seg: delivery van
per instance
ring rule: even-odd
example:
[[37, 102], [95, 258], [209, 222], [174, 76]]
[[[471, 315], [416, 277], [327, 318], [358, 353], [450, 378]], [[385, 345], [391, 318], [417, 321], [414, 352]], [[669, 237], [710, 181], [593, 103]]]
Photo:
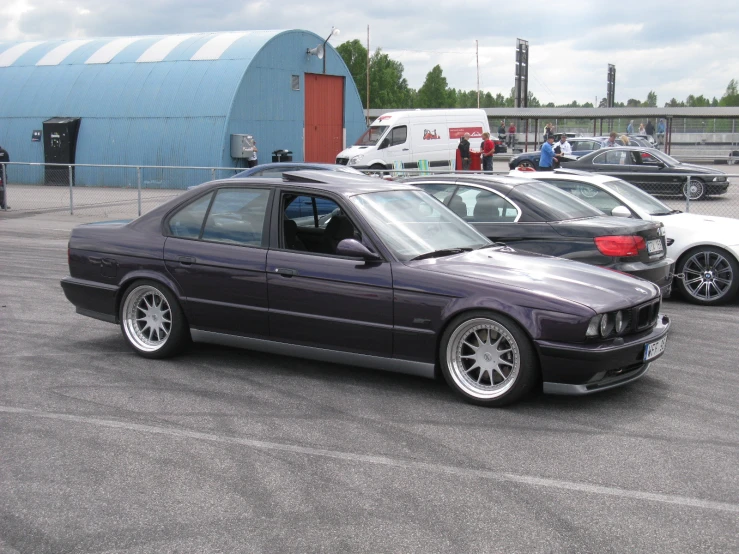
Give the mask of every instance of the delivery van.
[[421, 110], [414, 110], [389, 112], [378, 117], [354, 145], [339, 153], [336, 159], [336, 164], [347, 165], [357, 169], [392, 169], [395, 162], [401, 162], [405, 168], [416, 168], [418, 160], [427, 160], [430, 167], [448, 167], [456, 158], [456, 151], [461, 137], [466, 133], [470, 134], [470, 141], [472, 149], [479, 149], [483, 132], [489, 132], [489, 124], [484, 109], [437, 109]]

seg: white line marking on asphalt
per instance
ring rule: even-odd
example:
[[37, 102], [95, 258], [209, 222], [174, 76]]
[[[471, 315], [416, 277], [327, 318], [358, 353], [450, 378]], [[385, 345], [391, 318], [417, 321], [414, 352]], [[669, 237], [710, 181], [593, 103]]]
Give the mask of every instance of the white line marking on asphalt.
[[739, 504], [725, 503], [675, 495], [655, 493], [553, 479], [484, 470], [478, 470], [432, 463], [413, 461], [380, 456], [358, 454], [347, 452], [235, 437], [228, 437], [202, 432], [155, 426], [60, 413], [55, 413], [5, 406], [0, 406], [0, 413], [26, 415], [47, 419], [95, 425], [103, 427], [171, 436], [177, 438], [194, 439], [220, 443], [238, 445], [265, 450], [278, 451], [364, 463], [415, 470], [423, 470], [463, 477], [481, 478], [493, 481], [522, 484], [531, 486], [581, 492], [630, 499], [649, 501], [688, 507], [735, 513], [739, 513]]

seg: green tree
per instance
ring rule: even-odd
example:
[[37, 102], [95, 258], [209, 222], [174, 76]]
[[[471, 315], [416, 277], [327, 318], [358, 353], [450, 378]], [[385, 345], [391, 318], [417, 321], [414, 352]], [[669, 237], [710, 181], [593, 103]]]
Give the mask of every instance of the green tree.
[[731, 79], [728, 85], [724, 94], [719, 102], [719, 106], [739, 106], [739, 82], [735, 79]]
[[626, 103], [626, 107], [639, 107], [643, 104], [640, 100], [632, 98], [629, 98]]
[[654, 91], [650, 90], [647, 96], [647, 98], [644, 104], [642, 104], [648, 107], [656, 107], [657, 105], [657, 95]]
[[418, 99], [419, 107], [424, 108], [442, 108], [449, 107], [449, 96], [446, 77], [444, 77], [441, 67], [437, 63], [427, 75], [423, 85], [418, 89]]
[[336, 49], [347, 66], [350, 72], [359, 92], [362, 104], [365, 108], [367, 107], [366, 88], [367, 54], [367, 50], [358, 39], [340, 44]]
[[410, 90], [407, 81], [403, 76], [403, 64], [392, 59], [378, 48], [370, 59], [370, 105], [382, 108], [402, 108], [411, 107]]

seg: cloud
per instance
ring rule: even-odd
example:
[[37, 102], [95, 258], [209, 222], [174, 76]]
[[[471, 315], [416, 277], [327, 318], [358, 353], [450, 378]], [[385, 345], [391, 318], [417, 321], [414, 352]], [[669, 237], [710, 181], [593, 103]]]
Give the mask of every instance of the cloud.
[[645, 99], [649, 90], [656, 90], [661, 104], [673, 97], [684, 99], [689, 93], [721, 97], [730, 78], [739, 76], [739, 48], [732, 34], [739, 26], [739, 13], [733, 0], [715, 0], [696, 4], [687, 0], [655, 1], [584, 2], [565, 6], [532, 0], [484, 5], [467, 5], [437, 0], [376, 0], [366, 3], [327, 0], [317, 3], [283, 0], [279, 2], [228, 0], [212, 3], [195, 0], [12, 0], [0, 7], [0, 36], [8, 40], [164, 34], [257, 29], [306, 29], [327, 37], [332, 25], [341, 29], [341, 36], [332, 39], [333, 46], [357, 38], [365, 45], [368, 24], [372, 51], [379, 47], [403, 64], [409, 85], [418, 89], [433, 65], [440, 64], [451, 87], [466, 90], [476, 89], [475, 39], [479, 44], [480, 83], [484, 90], [507, 95], [514, 82], [514, 49], [516, 37], [530, 42], [530, 89], [544, 102], [592, 101], [605, 95], [607, 63], [617, 66], [616, 100], [621, 102], [631, 98]]

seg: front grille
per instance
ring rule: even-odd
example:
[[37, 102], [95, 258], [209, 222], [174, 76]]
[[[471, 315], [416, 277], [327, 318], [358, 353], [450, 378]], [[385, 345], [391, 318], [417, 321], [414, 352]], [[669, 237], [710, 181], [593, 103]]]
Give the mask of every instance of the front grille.
[[343, 165], [348, 165], [348, 161], [350, 161], [346, 158], [344, 158], [338, 157], [340, 158], [336, 158], [336, 164]]
[[649, 328], [656, 324], [658, 318], [661, 305], [661, 299], [659, 298], [651, 302], [632, 309], [632, 325], [630, 330], [633, 332], [638, 332]]

